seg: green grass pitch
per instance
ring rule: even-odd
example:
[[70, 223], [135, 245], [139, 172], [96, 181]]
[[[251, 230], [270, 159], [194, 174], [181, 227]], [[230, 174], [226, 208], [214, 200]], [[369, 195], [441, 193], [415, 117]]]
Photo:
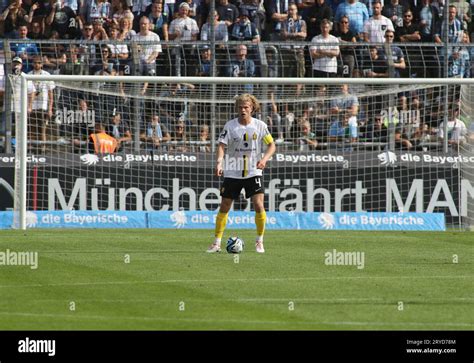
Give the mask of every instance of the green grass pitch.
[[[265, 238], [266, 254], [256, 254], [254, 247], [254, 231], [226, 231], [226, 237], [236, 233], [246, 242], [245, 251], [237, 257], [226, 253], [206, 254], [205, 250], [212, 240], [213, 231], [205, 230], [31, 230], [32, 231], [0, 231], [0, 251], [38, 251], [38, 268], [34, 270], [27, 266], [0, 266], [0, 330], [268, 330], [472, 330], [474, 325], [473, 304], [473, 233], [277, 231], [267, 231]], [[339, 252], [364, 252], [364, 268], [348, 265], [326, 265], [325, 253], [335, 250]]]

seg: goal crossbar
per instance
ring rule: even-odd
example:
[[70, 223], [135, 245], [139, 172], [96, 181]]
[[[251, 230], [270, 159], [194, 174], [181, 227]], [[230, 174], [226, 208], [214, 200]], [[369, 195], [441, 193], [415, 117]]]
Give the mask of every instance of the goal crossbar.
[[135, 76], [107, 76], [75, 75], [39, 75], [25, 74], [21, 77], [31, 81], [54, 81], [63, 80], [67, 82], [112, 82], [141, 83], [145, 82], [154, 83], [185, 83], [208, 84], [235, 84], [239, 85], [248, 83], [252, 83], [266, 85], [271, 85], [277, 83], [281, 85], [295, 85], [299, 84], [306, 85], [338, 85], [343, 84], [354, 85], [358, 84], [373, 85], [451, 85], [474, 84], [474, 78], [379, 78], [375, 79], [371, 78], [272, 78], [266, 77], [258, 78], [236, 77], [161, 77]]

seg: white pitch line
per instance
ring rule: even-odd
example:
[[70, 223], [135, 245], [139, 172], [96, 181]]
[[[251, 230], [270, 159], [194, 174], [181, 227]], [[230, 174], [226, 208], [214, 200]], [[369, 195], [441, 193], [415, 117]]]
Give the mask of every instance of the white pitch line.
[[339, 322], [335, 321], [295, 321], [291, 322], [287, 321], [273, 321], [257, 320], [258, 321], [243, 320], [223, 319], [215, 320], [178, 317], [169, 317], [117, 316], [106, 316], [70, 314], [48, 314], [12, 312], [0, 312], [0, 315], [34, 317], [81, 319], [85, 319], [108, 320], [106, 321], [116, 320], [120, 321], [127, 320], [150, 321], [160, 321], [187, 322], [196, 322], [208, 324], [261, 324], [259, 325], [269, 324], [293, 325], [293, 324], [310, 326], [319, 325], [326, 325], [365, 326], [398, 326], [402, 327], [411, 326], [423, 326], [427, 327], [432, 326], [469, 327], [474, 324], [466, 323], [416, 322], [371, 322], [343, 321]]
[[[214, 299], [215, 301], [261, 303], [280, 303], [285, 304], [289, 302], [300, 303], [309, 303], [313, 302], [318, 303], [357, 302], [377, 303], [396, 304], [399, 300], [394, 299], [372, 298], [300, 298], [296, 297], [286, 298], [229, 298], [224, 297]], [[80, 302], [115, 303], [150, 303], [173, 302], [177, 302], [176, 298], [136, 299], [99, 299], [77, 298], [75, 302]], [[439, 299], [434, 299], [430, 298], [429, 300], [417, 299], [405, 299], [403, 303], [430, 304], [451, 303], [461, 301], [474, 302], [474, 298], [461, 298]], [[50, 299], [35, 299], [35, 302], [64, 302], [65, 298], [52, 298]], [[186, 302], [199, 303], [208, 303], [209, 299], [197, 298], [186, 298]]]
[[67, 286], [110, 285], [150, 284], [183, 283], [193, 283], [214, 282], [227, 284], [230, 282], [267, 282], [292, 281], [332, 280], [375, 279], [459, 279], [467, 278], [474, 279], [474, 276], [469, 275], [453, 276], [416, 276], [410, 275], [408, 276], [343, 276], [311, 277], [293, 277], [271, 278], [251, 278], [229, 279], [174, 279], [162, 280], [140, 281], [115, 281], [93, 282], [58, 283], [42, 284], [9, 285], [0, 285], [0, 288], [19, 288], [42, 287]]

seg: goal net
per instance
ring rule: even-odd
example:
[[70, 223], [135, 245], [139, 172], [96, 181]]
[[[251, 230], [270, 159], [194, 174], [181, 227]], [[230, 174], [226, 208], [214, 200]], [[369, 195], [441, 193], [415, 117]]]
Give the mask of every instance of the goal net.
[[[472, 129], [472, 80], [345, 79], [191, 78], [100, 76], [29, 76], [22, 80], [13, 76], [11, 80], [19, 107], [16, 111], [16, 140], [15, 197], [16, 227], [26, 227], [28, 211], [163, 211], [214, 210], [218, 209], [220, 180], [213, 175], [216, 141], [226, 121], [236, 117], [234, 102], [236, 94], [252, 93], [260, 100], [261, 108], [255, 115], [267, 123], [277, 146], [277, 151], [264, 173], [266, 210], [284, 212], [440, 212], [445, 214], [447, 224], [461, 229], [472, 224], [474, 185], [472, 167], [474, 163]], [[237, 210], [250, 210], [251, 205], [243, 194], [233, 207]], [[42, 107], [52, 101], [53, 108]]]

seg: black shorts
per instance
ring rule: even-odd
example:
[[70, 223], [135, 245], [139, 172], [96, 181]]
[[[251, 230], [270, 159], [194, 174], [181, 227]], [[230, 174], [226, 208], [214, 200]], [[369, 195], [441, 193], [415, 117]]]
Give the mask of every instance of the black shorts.
[[245, 188], [245, 194], [246, 198], [249, 198], [256, 194], [264, 193], [263, 180], [262, 176], [256, 176], [250, 178], [242, 179], [228, 178], [224, 178], [224, 181], [221, 187], [221, 197], [227, 198], [235, 200], [239, 198], [242, 189]]

